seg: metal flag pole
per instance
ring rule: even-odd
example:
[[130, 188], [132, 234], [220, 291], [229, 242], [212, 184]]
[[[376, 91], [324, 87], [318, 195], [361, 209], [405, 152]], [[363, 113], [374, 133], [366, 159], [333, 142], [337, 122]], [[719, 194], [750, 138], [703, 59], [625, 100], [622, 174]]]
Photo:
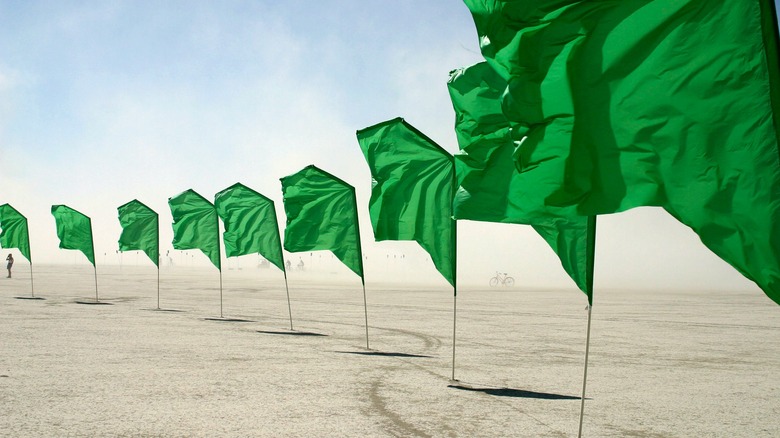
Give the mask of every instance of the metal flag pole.
[[365, 282], [362, 276], [361, 278], [362, 286], [363, 290], [364, 302], [365, 326], [366, 334], [366, 350], [370, 349], [369, 344], [368, 318], [367, 315], [367, 306], [366, 291]]
[[[451, 380], [455, 381], [455, 368], [456, 334], [457, 301], [457, 221], [453, 217], [452, 221], [453, 231], [452, 236], [453, 258], [453, 336], [452, 359], [452, 371]], [[455, 177], [453, 171], [453, 180]], [[456, 182], [453, 183], [457, 186]]]
[[33, 271], [33, 265], [31, 261], [30, 263], [30, 270], [31, 288], [31, 297], [35, 299], [34, 290]]
[[96, 302], [99, 302], [98, 293], [98, 286], [96, 270], [96, 265], [93, 264], [94, 271], [95, 285]]
[[587, 265], [586, 269], [586, 284], [588, 303], [588, 317], [585, 354], [583, 379], [583, 383], [581, 397], [581, 405], [579, 423], [578, 438], [581, 438], [583, 425], [585, 400], [586, 398], [586, 388], [589, 352], [591, 328], [591, 322], [593, 302], [593, 283], [595, 255], [596, 216], [592, 216], [588, 218], [586, 261]]
[[454, 288], [453, 305], [453, 333], [452, 356], [452, 371], [451, 380], [455, 381], [455, 367], [456, 333], [456, 326], [457, 304], [457, 290], [458, 289]]
[[588, 316], [586, 344], [584, 369], [582, 390], [581, 397], [581, 408], [580, 412], [579, 425], [578, 438], [582, 436], [583, 420], [584, 416], [585, 398], [587, 377], [588, 363], [589, 351], [590, 337], [591, 325], [592, 305], [588, 305]]
[[95, 286], [96, 302], [99, 302], [98, 291], [98, 286], [96, 266], [96, 260], [94, 246], [94, 237], [92, 231], [92, 225], [91, 218], [88, 218], [89, 223], [91, 243], [93, 259], [93, 266], [94, 272]]
[[160, 310], [160, 275], [159, 256], [158, 259], [158, 264], [157, 269], [158, 267], [157, 278], [157, 310]]
[[286, 291], [288, 304], [288, 309], [290, 321], [290, 330], [294, 332], [291, 308], [289, 290], [287, 277], [286, 270], [283, 270]]
[[223, 293], [222, 276], [222, 272], [220, 267], [219, 271], [220, 287], [220, 318], [223, 318]]

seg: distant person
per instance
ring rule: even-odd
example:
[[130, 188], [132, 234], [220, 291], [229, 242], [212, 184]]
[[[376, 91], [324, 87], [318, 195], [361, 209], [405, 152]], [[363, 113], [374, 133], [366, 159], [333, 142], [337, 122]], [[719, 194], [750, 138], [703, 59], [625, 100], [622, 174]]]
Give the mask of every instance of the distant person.
[[288, 258], [285, 265], [286, 266], [286, 270], [291, 270], [292, 264], [290, 260]]
[[9, 254], [6, 259], [7, 261], [7, 266], [8, 274], [7, 278], [12, 278], [11, 271], [14, 261], [14, 259], [12, 255], [13, 254]]
[[299, 258], [299, 262], [297, 266], [299, 270], [303, 271], [304, 269], [304, 261], [303, 263], [302, 258]]

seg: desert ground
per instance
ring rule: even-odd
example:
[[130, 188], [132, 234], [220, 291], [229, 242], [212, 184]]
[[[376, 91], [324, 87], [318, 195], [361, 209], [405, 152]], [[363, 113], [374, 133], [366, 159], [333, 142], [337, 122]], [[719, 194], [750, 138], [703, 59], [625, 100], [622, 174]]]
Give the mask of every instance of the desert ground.
[[[20, 262], [12, 279], [0, 278], [0, 435], [12, 437], [108, 436], [419, 437], [568, 437], [577, 436], [587, 320], [585, 296], [576, 291], [475, 287], [460, 288], [457, 304], [456, 382], [451, 380], [453, 305], [452, 289], [438, 285], [405, 283], [405, 278], [379, 283], [366, 280], [370, 350], [366, 349], [363, 296], [359, 278], [290, 272], [289, 283], [293, 327], [291, 331], [283, 276], [277, 269], [223, 269], [223, 321], [220, 317], [219, 274], [215, 268], [165, 267], [160, 271], [160, 312], [157, 308], [157, 271], [153, 266], [97, 267], [100, 305], [78, 304], [96, 298], [92, 266], [35, 266], [35, 292], [46, 300], [15, 299], [30, 294], [29, 269]], [[592, 437], [780, 437], [780, 308], [758, 291], [711, 291], [597, 290], [594, 303], [583, 435]]]

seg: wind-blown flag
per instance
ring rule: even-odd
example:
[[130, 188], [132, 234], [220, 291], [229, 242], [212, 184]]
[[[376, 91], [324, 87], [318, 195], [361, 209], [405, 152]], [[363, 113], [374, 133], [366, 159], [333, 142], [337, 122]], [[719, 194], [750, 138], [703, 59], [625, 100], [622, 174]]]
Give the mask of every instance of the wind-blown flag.
[[529, 196], [542, 181], [536, 180], [533, 172], [517, 173], [512, 158], [515, 146], [510, 136], [510, 127], [501, 110], [500, 98], [507, 83], [485, 62], [466, 68], [454, 70], [450, 75], [448, 86], [456, 117], [455, 129], [461, 150], [455, 157], [459, 185], [454, 202], [454, 216], [459, 219], [532, 225], [535, 230], [556, 252], [565, 270], [592, 303], [593, 243], [593, 220], [586, 217], [557, 217], [554, 212], [547, 212], [544, 205], [534, 205], [535, 198]]
[[55, 219], [57, 236], [60, 240], [59, 248], [77, 250], [81, 251], [95, 267], [94, 247], [91, 223], [91, 219], [85, 215], [65, 205], [52, 205], [51, 212]]
[[295, 174], [281, 178], [284, 205], [287, 218], [284, 241], [284, 248], [290, 252], [318, 250], [329, 250], [351, 270], [363, 279], [362, 251], [360, 245], [358, 220], [355, 193], [353, 187], [340, 179], [314, 166], [310, 165]]
[[224, 224], [225, 229], [223, 236], [226, 256], [231, 257], [257, 253], [284, 271], [284, 266], [281, 243], [274, 202], [261, 194], [239, 183], [237, 183], [215, 194], [215, 206], [218, 214]]
[[5, 248], [17, 248], [24, 257], [32, 264], [30, 247], [28, 223], [26, 218], [9, 204], [2, 204], [0, 208], [0, 247]]
[[520, 0], [465, 0], [474, 17], [484, 57], [508, 83], [502, 104], [506, 118], [512, 123], [514, 139], [521, 141], [514, 158], [520, 173], [534, 173], [542, 183], [534, 189], [539, 203], [587, 216], [617, 212], [644, 205], [660, 206], [696, 232], [707, 247], [760, 286], [773, 301], [780, 303], [780, 79], [775, 16], [771, 0], [734, 0], [730, 1], [678, 0], [599, 2]]
[[451, 285], [456, 286], [456, 226], [452, 214], [452, 203], [455, 187], [453, 156], [401, 118], [396, 118], [358, 131], [356, 136], [371, 171], [372, 179], [372, 195], [368, 206], [376, 240], [415, 240], [430, 254], [437, 269]]
[[146, 253], [155, 265], [159, 266], [159, 218], [157, 213], [144, 204], [137, 200], [133, 200], [117, 208], [120, 225], [123, 229], [118, 242], [120, 251], [140, 250]]
[[173, 217], [173, 222], [172, 226], [174, 235], [172, 243], [174, 248], [179, 250], [198, 249], [202, 251], [221, 272], [221, 258], [220, 254], [218, 218], [214, 205], [206, 199], [191, 189], [189, 189], [167, 200]]

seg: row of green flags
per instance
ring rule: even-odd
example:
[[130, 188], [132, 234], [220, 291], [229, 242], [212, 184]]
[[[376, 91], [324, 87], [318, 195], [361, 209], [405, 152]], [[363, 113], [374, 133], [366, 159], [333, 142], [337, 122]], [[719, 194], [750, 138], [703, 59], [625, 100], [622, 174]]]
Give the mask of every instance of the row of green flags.
[[[453, 156], [400, 117], [357, 131], [357, 140], [372, 174], [372, 190], [368, 208], [376, 240], [415, 240], [429, 253], [436, 268], [451, 285], [456, 285], [456, 219], [531, 225], [557, 254], [564, 269], [592, 303], [595, 217], [640, 206], [660, 206], [696, 232], [708, 248], [761, 287], [772, 300], [780, 303], [780, 141], [780, 81], [776, 27], [770, 1], [636, 0], [617, 2], [567, 2], [527, 0], [464, 0], [474, 18], [485, 62], [452, 71], [447, 85], [455, 113], [455, 128], [460, 151]], [[175, 249], [199, 248], [220, 269], [219, 218], [225, 223], [224, 242], [227, 257], [259, 253], [283, 271], [282, 247], [272, 200], [238, 183], [217, 194], [213, 203], [191, 190], [170, 198]], [[364, 278], [354, 187], [313, 165], [281, 179], [286, 221], [284, 248], [290, 252], [330, 249], [352, 272]], [[136, 200], [118, 208], [123, 230], [119, 248], [143, 250], [158, 264], [158, 214]], [[65, 206], [53, 206], [62, 248], [80, 248], [94, 265], [89, 218]], [[7, 205], [0, 206], [0, 245], [23, 248], [20, 214]], [[29, 244], [22, 251], [29, 259]]]

